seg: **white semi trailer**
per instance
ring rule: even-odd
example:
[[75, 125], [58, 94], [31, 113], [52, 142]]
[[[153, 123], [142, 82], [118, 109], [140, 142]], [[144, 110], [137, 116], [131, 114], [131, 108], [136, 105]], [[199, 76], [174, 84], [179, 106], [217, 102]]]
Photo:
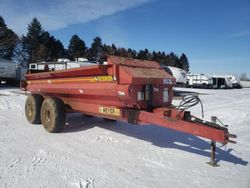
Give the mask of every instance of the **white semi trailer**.
[[20, 80], [24, 80], [24, 76], [26, 73], [27, 72], [27, 68], [24, 67], [19, 64], [17, 64], [14, 62], [10, 60], [2, 59], [0, 59], [0, 85], [3, 82], [5, 82], [10, 85], [19, 85]]
[[16, 63], [13, 62], [9, 60], [4, 59], [0, 59], [0, 84], [3, 80], [4, 81], [8, 83], [12, 83], [16, 81], [16, 75], [17, 77], [16, 70], [17, 68]]
[[242, 88], [241, 83], [240, 85], [240, 80], [236, 77], [238, 76], [232, 75], [225, 75], [225, 77], [229, 78], [232, 84], [233, 88]]
[[233, 85], [229, 77], [228, 77], [224, 75], [214, 75], [212, 76], [213, 82], [213, 88], [218, 89], [229, 89], [233, 88]]
[[182, 69], [175, 67], [162, 65], [161, 67], [167, 72], [171, 74], [174, 78], [175, 76], [177, 86], [184, 87], [186, 87], [187, 78], [186, 73], [187, 72]]

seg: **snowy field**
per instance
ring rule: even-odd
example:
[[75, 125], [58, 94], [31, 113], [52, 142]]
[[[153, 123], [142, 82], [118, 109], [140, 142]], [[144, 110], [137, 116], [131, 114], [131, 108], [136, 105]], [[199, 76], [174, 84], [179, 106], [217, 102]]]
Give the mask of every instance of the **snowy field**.
[[[225, 124], [229, 124], [229, 132], [237, 135], [237, 144], [229, 144], [225, 146], [217, 145], [217, 156], [219, 167], [212, 167], [205, 163], [210, 160], [210, 141], [189, 135], [154, 126], [137, 126], [119, 122], [115, 123], [105, 121], [99, 118], [84, 117], [80, 114], [70, 114], [67, 119], [67, 128], [62, 134], [48, 134], [41, 125], [32, 125], [27, 122], [24, 113], [24, 105], [26, 98], [18, 89], [8, 89], [1, 86], [0, 91], [0, 187], [16, 187], [20, 188], [49, 187], [53, 188], [58, 187], [98, 188], [109, 187], [117, 188], [122, 187], [134, 188], [138, 187], [181, 188], [185, 187], [196, 188], [220, 187], [227, 188], [250, 188], [250, 182], [250, 89], [232, 90], [214, 90], [184, 89], [190, 91], [196, 91], [202, 93], [201, 98], [204, 104], [205, 118], [209, 120], [211, 115], [217, 115]], [[193, 114], [201, 116], [200, 105], [191, 109]]]

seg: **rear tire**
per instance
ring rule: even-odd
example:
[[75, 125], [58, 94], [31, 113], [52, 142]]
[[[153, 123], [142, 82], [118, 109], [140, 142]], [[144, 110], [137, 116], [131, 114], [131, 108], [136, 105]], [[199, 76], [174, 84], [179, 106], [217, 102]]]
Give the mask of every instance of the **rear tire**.
[[43, 97], [42, 96], [37, 94], [32, 94], [34, 95], [29, 95], [26, 100], [25, 107], [25, 114], [28, 121], [32, 124], [40, 124], [41, 122], [40, 116], [41, 106], [43, 101]]
[[53, 133], [57, 133], [61, 132], [64, 128], [66, 119], [66, 113], [65, 106], [62, 100], [58, 98], [48, 98], [44, 100], [44, 101], [41, 108], [41, 120], [44, 127], [48, 132]]

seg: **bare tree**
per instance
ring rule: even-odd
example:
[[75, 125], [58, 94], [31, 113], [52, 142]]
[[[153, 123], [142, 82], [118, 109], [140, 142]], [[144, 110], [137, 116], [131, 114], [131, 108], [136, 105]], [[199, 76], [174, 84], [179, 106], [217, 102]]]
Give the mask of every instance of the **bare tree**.
[[248, 78], [246, 73], [241, 73], [240, 76], [240, 81], [248, 81], [250, 79]]

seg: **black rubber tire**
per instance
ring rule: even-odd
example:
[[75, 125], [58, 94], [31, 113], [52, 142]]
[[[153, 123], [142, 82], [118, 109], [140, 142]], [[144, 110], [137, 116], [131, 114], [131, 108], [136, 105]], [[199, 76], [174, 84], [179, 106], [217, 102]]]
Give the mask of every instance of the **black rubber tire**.
[[32, 94], [27, 97], [25, 105], [25, 114], [28, 121], [32, 124], [41, 124], [40, 114], [42, 102], [43, 102], [43, 97], [40, 95], [36, 94]]
[[62, 100], [58, 98], [48, 98], [44, 100], [44, 101], [41, 108], [41, 120], [44, 127], [48, 132], [53, 133], [57, 133], [61, 132], [64, 128], [66, 119], [66, 113], [65, 106]]

